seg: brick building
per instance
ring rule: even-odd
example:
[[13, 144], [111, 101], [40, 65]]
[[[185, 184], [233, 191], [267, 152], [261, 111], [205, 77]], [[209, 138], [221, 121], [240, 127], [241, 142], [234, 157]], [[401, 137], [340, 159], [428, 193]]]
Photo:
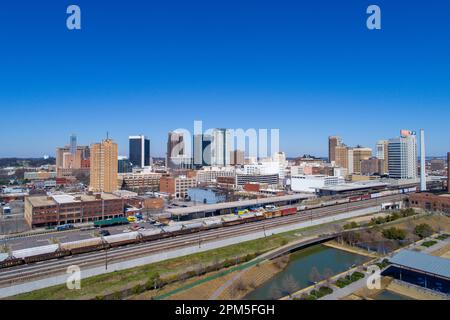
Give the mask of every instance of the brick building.
[[30, 227], [42, 227], [60, 225], [74, 223], [83, 223], [123, 216], [124, 212], [124, 199], [112, 194], [97, 194], [90, 193], [86, 194], [64, 194], [48, 196], [31, 196], [25, 198], [25, 220]]

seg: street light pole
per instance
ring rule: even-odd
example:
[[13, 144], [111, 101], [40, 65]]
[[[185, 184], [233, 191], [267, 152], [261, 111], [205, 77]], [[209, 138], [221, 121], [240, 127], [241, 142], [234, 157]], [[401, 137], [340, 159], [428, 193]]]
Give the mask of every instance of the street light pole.
[[108, 270], [108, 249], [106, 246], [105, 251], [105, 270]]

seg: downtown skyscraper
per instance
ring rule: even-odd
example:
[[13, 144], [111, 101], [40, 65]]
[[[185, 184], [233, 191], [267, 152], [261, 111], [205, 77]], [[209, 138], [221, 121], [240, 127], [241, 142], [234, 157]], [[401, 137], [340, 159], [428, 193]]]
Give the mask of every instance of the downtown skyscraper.
[[118, 190], [118, 145], [110, 139], [106, 139], [100, 143], [96, 143], [91, 146], [91, 157], [90, 180], [90, 190], [96, 192], [102, 192], [111, 193]]
[[150, 140], [146, 137], [142, 135], [137, 136], [129, 136], [129, 160], [133, 167], [137, 167], [142, 168], [150, 166]]
[[400, 137], [389, 140], [388, 148], [389, 176], [394, 179], [417, 179], [418, 175], [418, 164], [417, 145], [417, 141], [415, 132], [402, 129]]

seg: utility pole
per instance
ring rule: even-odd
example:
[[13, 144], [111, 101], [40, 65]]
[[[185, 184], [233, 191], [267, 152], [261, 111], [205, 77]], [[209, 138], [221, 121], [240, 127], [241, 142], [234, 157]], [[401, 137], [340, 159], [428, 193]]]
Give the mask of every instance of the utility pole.
[[108, 249], [109, 248], [105, 247], [105, 270], [108, 270]]

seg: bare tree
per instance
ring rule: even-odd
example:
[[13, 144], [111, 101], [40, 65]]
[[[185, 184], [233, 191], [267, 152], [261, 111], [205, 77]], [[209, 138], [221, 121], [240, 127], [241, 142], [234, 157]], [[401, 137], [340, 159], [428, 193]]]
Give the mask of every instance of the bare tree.
[[296, 292], [299, 288], [299, 284], [298, 283], [292, 275], [287, 275], [282, 281], [281, 286], [282, 292], [289, 296]]
[[247, 289], [247, 285], [245, 283], [242, 279], [238, 279], [235, 284], [234, 284], [238, 292], [239, 291], [245, 291]]
[[274, 261], [274, 265], [279, 269], [283, 269], [289, 261], [289, 256], [287, 255], [285, 255], [278, 258]]
[[282, 297], [282, 293], [279, 287], [275, 284], [273, 284], [270, 289], [269, 291], [269, 295], [271, 300], [277, 300], [281, 298]]
[[323, 276], [323, 280], [324, 278], [327, 282], [327, 286], [330, 286], [331, 284], [331, 279], [334, 275], [335, 274], [331, 268], [326, 268], [324, 271]]
[[321, 281], [322, 279], [322, 277], [320, 273], [316, 267], [313, 267], [309, 275], [309, 280], [313, 283], [317, 283]]

